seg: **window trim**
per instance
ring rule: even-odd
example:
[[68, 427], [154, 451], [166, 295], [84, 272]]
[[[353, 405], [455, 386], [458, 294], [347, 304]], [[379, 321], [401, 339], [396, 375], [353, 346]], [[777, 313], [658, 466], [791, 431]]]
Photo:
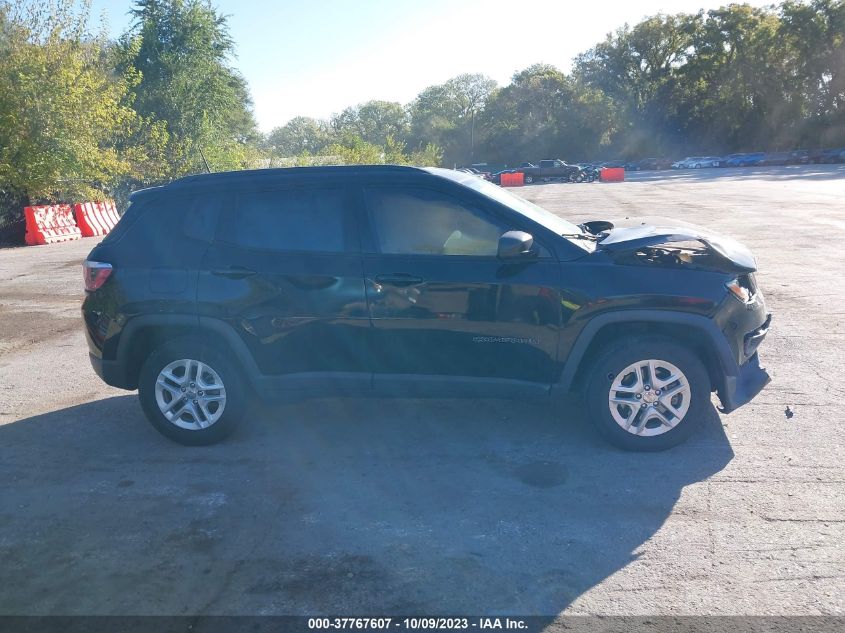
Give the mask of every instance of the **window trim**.
[[[223, 216], [218, 224], [218, 233], [214, 240], [236, 248], [258, 253], [268, 253], [280, 255], [299, 255], [304, 254], [322, 256], [361, 256], [361, 241], [359, 235], [355, 191], [346, 182], [328, 186], [321, 183], [269, 184], [267, 186], [242, 188], [221, 195], [225, 200], [226, 207], [223, 211]], [[335, 191], [341, 193], [342, 203], [341, 225], [343, 245], [342, 250], [324, 250], [265, 248], [239, 243], [234, 238], [242, 202], [245, 196], [290, 192], [314, 192], [317, 191]]]
[[491, 204], [487, 203], [484, 196], [477, 196], [480, 200], [469, 200], [459, 192], [449, 191], [433, 186], [428, 183], [414, 183], [392, 184], [366, 183], [361, 188], [361, 198], [363, 206], [363, 221], [361, 230], [367, 233], [368, 239], [362, 241], [362, 255], [376, 255], [384, 257], [443, 258], [457, 262], [462, 260], [503, 262], [495, 255], [454, 255], [423, 253], [396, 253], [382, 252], [377, 228], [373, 216], [373, 209], [369, 199], [369, 191], [428, 191], [453, 200], [463, 206], [473, 207], [484, 216], [491, 216], [502, 224], [513, 227], [505, 230], [528, 230], [534, 238], [536, 244], [542, 249], [537, 258], [531, 261], [541, 261], [556, 260], [554, 252], [537, 233], [536, 228], [525, 218], [514, 218], [514, 214], [498, 210]]

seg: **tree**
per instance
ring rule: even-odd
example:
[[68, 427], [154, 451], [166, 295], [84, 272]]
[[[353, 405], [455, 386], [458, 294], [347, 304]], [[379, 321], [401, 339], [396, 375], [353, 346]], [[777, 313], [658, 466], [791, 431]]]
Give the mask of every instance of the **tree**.
[[616, 117], [617, 131], [615, 141], [616, 149], [623, 154], [654, 153], [665, 152], [677, 143], [677, 136], [670, 123], [674, 112], [677, 69], [687, 62], [694, 35], [701, 21], [701, 15], [670, 15], [658, 14], [639, 23], [632, 28], [627, 25], [608, 35], [605, 40], [576, 58], [574, 76], [581, 85], [600, 91], [612, 101]]
[[800, 143], [816, 143], [822, 146], [845, 145], [845, 3], [841, 0], [814, 0], [808, 3], [789, 0], [781, 5], [778, 37], [782, 47], [790, 51], [785, 61], [786, 72], [793, 80], [789, 87], [790, 99], [800, 101], [801, 114]]
[[550, 158], [594, 157], [607, 142], [613, 127], [612, 109], [606, 97], [600, 91], [580, 85], [552, 65], [537, 64], [515, 74], [511, 83], [493, 94], [481, 116], [483, 153], [490, 161], [507, 164], [517, 164], [523, 161]]
[[136, 0], [134, 10], [135, 24], [121, 40], [124, 55], [123, 68], [136, 68], [142, 78], [134, 90], [136, 111], [143, 117], [166, 123], [169, 135], [168, 166], [171, 177], [203, 170], [203, 152], [214, 169], [233, 169], [247, 166], [257, 158], [256, 147], [259, 139], [254, 120], [249, 92], [244, 79], [229, 63], [235, 52], [225, 19], [208, 4], [199, 0]]
[[285, 157], [296, 156], [304, 152], [311, 154], [320, 152], [331, 143], [331, 137], [329, 127], [325, 122], [309, 117], [300, 116], [293, 119], [283, 126], [275, 128], [267, 137], [267, 143], [274, 156]]
[[409, 129], [408, 115], [400, 103], [372, 100], [357, 106], [346, 108], [339, 114], [334, 116], [331, 121], [331, 127], [337, 139], [349, 134], [359, 136], [366, 142], [376, 145], [384, 145], [389, 137], [403, 141], [407, 136]]
[[495, 81], [481, 74], [464, 74], [455, 77], [442, 84], [428, 87], [419, 94], [409, 107], [411, 122], [410, 145], [420, 147], [429, 142], [442, 147], [447, 164], [472, 162], [475, 142], [475, 117], [483, 108], [487, 100], [496, 87]]
[[71, 0], [35, 3], [19, 1], [0, 3], [0, 187], [9, 206], [1, 215], [18, 216], [24, 203], [44, 200], [97, 198], [106, 195], [117, 180], [130, 172], [134, 165], [143, 161], [143, 152], [134, 147], [121, 152], [123, 140], [129, 138], [139, 123], [136, 113], [128, 106], [126, 99], [138, 76], [130, 70], [114, 74], [108, 64], [108, 45], [103, 35], [89, 33], [87, 4], [80, 8]]

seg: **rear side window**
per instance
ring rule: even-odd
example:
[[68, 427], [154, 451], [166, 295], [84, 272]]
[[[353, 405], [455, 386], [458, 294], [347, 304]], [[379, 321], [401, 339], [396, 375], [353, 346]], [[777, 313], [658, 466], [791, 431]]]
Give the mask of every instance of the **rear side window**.
[[345, 204], [346, 196], [342, 190], [320, 189], [304, 189], [251, 192], [239, 194], [235, 223], [230, 236], [226, 238], [243, 247], [260, 250], [314, 252], [342, 252], [348, 250], [350, 241], [349, 218]]

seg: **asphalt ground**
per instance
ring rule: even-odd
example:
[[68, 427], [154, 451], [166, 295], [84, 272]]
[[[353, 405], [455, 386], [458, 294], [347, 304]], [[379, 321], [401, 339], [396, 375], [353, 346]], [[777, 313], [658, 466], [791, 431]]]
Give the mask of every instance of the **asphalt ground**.
[[166, 441], [145, 422], [135, 395], [104, 386], [90, 368], [80, 320], [81, 262], [95, 240], [0, 250], [0, 614], [421, 614], [788, 615], [845, 614], [845, 408], [845, 252], [845, 165], [636, 173], [620, 184], [546, 184], [520, 188], [517, 193], [575, 221], [658, 215], [683, 219], [738, 238], [752, 248], [760, 264], [758, 279], [774, 317], [773, 328], [760, 353], [774, 380], [753, 403], [725, 417], [713, 411], [701, 431], [685, 445], [660, 454], [627, 454], [605, 445], [592, 431], [577, 400], [560, 405], [492, 400], [325, 399], [256, 410], [237, 435], [217, 447], [187, 448]]

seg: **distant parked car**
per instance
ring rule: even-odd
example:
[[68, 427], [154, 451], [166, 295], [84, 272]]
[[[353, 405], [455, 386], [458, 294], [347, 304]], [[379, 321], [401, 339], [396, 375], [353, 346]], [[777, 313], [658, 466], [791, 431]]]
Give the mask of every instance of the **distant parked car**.
[[789, 163], [792, 164], [809, 164], [809, 150], [798, 149], [800, 150], [794, 150], [790, 152]]
[[748, 154], [742, 153], [733, 153], [728, 155], [721, 157], [720, 163], [720, 167], [738, 166], [731, 162], [741, 158]]
[[764, 166], [778, 166], [787, 165], [790, 161], [790, 152], [783, 151], [781, 152], [772, 152], [764, 155], [759, 162], [759, 165]]
[[758, 165], [765, 154], [761, 152], [752, 153], [744, 154], [736, 158], [727, 161], [726, 166], [733, 167], [745, 167]]
[[654, 158], [646, 158], [638, 162], [638, 170], [648, 171], [649, 170], [658, 170], [667, 169], [672, 166], [672, 161], [668, 159]]
[[845, 148], [834, 148], [832, 149], [819, 149], [809, 152], [808, 158], [808, 162], [815, 164], [819, 164], [843, 162], [841, 155], [845, 152]]
[[497, 185], [501, 185], [501, 178], [502, 174], [511, 173], [515, 173], [519, 171], [518, 169], [505, 169], [491, 174], [490, 181]]
[[808, 157], [808, 161], [815, 164], [826, 163], [835, 163], [839, 157], [840, 152], [845, 151], [843, 148], [837, 148], [833, 149], [816, 149], [811, 152]]
[[705, 168], [712, 168], [719, 167], [721, 163], [721, 157], [711, 156], [709, 157], [705, 157], [695, 161], [689, 166], [696, 169]]
[[583, 175], [579, 167], [575, 165], [571, 165], [559, 159], [548, 159], [539, 161], [539, 166], [530, 168], [523, 168], [519, 169], [525, 174], [524, 180], [525, 184], [530, 184], [541, 180], [546, 181], [554, 179], [560, 179], [571, 182], [581, 182], [583, 179]]
[[457, 170], [458, 171], [475, 175], [482, 178], [486, 180], [491, 180], [491, 173], [482, 171], [474, 167], [465, 167]]
[[706, 157], [698, 156], [696, 157], [687, 157], [683, 159], [672, 164], [672, 169], [681, 169], [692, 168], [694, 164], [698, 161], [705, 160]]

